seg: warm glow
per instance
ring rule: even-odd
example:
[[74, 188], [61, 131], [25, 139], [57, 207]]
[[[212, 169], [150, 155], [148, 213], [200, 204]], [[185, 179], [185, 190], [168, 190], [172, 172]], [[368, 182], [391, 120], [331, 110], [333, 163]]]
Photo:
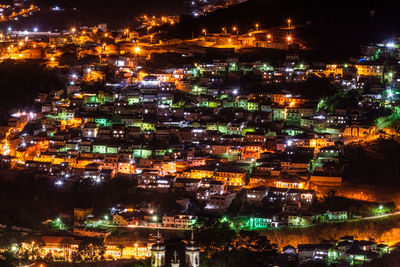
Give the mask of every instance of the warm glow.
[[141, 49], [140, 47], [135, 47], [134, 49], [135, 53], [138, 53], [136, 54], [140, 53]]

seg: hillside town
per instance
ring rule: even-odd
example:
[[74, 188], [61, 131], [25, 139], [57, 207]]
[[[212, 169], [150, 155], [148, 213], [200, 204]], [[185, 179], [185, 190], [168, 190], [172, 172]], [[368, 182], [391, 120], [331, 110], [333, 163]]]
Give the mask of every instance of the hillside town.
[[[0, 180], [17, 181], [21, 174], [35, 181], [47, 181], [50, 192], [61, 194], [82, 186], [93, 192], [106, 186], [107, 199], [120, 194], [115, 184], [128, 191], [129, 201], [115, 200], [90, 205], [71, 196], [69, 205], [32, 226], [23, 225], [15, 217], [0, 226], [0, 258], [9, 255], [18, 263], [84, 262], [130, 260], [147, 261], [152, 266], [199, 266], [212, 258], [210, 250], [222, 252], [228, 245], [205, 241], [206, 231], [232, 234], [228, 247], [273, 256], [268, 266], [299, 266], [310, 263], [323, 263], [330, 266], [352, 266], [372, 262], [398, 250], [399, 234], [392, 238], [363, 235], [330, 236], [312, 243], [311, 239], [267, 240], [268, 233], [304, 231], [371, 222], [377, 220], [395, 220], [399, 214], [396, 199], [376, 197], [350, 179], [353, 161], [348, 158], [353, 149], [371, 150], [373, 144], [399, 142], [400, 96], [400, 38], [360, 46], [360, 54], [343, 61], [318, 61], [309, 59], [309, 43], [295, 35], [298, 27], [290, 17], [280, 26], [266, 28], [256, 22], [250, 30], [241, 30], [238, 25], [222, 26], [220, 32], [212, 33], [205, 27], [188, 39], [165, 39], [160, 30], [180, 23], [180, 16], [154, 16], [147, 14], [136, 19], [138, 28], [109, 29], [105, 22], [96, 26], [75, 26], [63, 31], [44, 32], [37, 27], [20, 31], [9, 27], [0, 33], [0, 57], [2, 64], [38, 64], [46, 70], [57, 72], [65, 86], [36, 94], [27, 107], [10, 110], [6, 125], [0, 126]], [[193, 1], [190, 13], [196, 17], [239, 4], [243, 1]], [[11, 6], [0, 7], [5, 13], [0, 20], [11, 20], [40, 11], [36, 5], [10, 12]], [[177, 234], [181, 241], [170, 241]]]

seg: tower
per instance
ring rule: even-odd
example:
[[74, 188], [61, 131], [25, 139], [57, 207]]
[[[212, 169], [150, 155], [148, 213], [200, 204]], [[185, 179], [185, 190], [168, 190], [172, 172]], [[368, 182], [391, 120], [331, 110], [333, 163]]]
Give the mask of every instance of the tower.
[[186, 266], [191, 267], [199, 267], [200, 263], [200, 258], [199, 260], [200, 252], [200, 251], [195, 241], [194, 240], [194, 235], [193, 230], [191, 234], [191, 239], [185, 249], [185, 260]]
[[177, 257], [178, 255], [176, 251], [175, 251], [173, 255], [174, 256], [172, 260], [170, 265], [172, 266], [170, 267], [180, 267], [180, 263], [178, 257]]
[[155, 245], [154, 243], [151, 249], [151, 267], [163, 267], [165, 264], [165, 246], [161, 239], [159, 232], [157, 234], [157, 239]]

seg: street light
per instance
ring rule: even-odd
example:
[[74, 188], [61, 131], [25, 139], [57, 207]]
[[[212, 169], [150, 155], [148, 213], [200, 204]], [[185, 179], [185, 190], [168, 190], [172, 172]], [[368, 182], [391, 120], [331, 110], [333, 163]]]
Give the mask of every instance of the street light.
[[225, 27], [222, 27], [222, 31], [225, 35], [227, 32]]
[[291, 19], [289, 19], [287, 20], [288, 26], [289, 29], [291, 26]]
[[256, 31], [260, 30], [259, 29], [259, 24], [257, 24], [259, 23], [255, 24], [256, 28]]
[[235, 25], [232, 29], [234, 31], [236, 31], [236, 35], [238, 35], [238, 29]]
[[134, 50], [135, 53], [138, 54], [140, 53], [141, 49], [140, 47], [135, 47]]
[[292, 41], [292, 37], [290, 36], [288, 36], [287, 39], [288, 42], [291, 42]]
[[206, 29], [202, 29], [202, 31], [204, 35], [205, 37], [207, 32]]

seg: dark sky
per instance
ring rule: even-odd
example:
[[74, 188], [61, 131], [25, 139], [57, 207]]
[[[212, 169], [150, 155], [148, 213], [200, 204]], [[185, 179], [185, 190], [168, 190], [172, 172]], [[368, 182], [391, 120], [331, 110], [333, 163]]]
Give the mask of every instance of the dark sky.
[[[247, 3], [227, 9], [219, 10], [210, 15], [196, 19], [189, 17], [183, 17], [181, 25], [176, 26], [172, 34], [178, 37], [189, 37], [193, 34], [197, 35], [202, 28], [206, 27], [211, 32], [220, 31], [221, 27], [235, 25], [239, 26], [241, 31], [246, 31], [257, 23], [266, 28], [283, 25], [288, 17], [292, 18], [295, 24], [308, 26], [300, 27], [297, 33], [299, 37], [325, 49], [325, 53], [343, 53], [347, 56], [359, 50], [359, 45], [375, 41], [381, 41], [393, 38], [399, 35], [400, 23], [398, 17], [400, 13], [400, 0], [249, 0]], [[172, 14], [183, 9], [183, 0], [38, 0], [43, 8], [41, 14], [22, 20], [13, 26], [21, 28], [38, 26], [41, 30], [67, 29], [73, 26], [81, 26], [85, 25], [92, 26], [100, 23], [107, 22], [111, 28], [131, 26], [136, 16], [144, 13], [163, 14]], [[46, 11], [46, 7], [55, 5], [68, 8], [77, 7], [77, 11], [69, 11], [57, 13]], [[9, 26], [6, 24], [0, 24], [0, 29]], [[375, 16], [371, 17], [370, 12], [375, 10]]]

